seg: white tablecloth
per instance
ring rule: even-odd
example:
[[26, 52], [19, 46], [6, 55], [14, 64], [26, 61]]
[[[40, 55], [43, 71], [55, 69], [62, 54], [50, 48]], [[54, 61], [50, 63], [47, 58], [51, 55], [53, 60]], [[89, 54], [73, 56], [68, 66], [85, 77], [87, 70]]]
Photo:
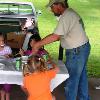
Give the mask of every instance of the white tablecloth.
[[57, 73], [55, 78], [53, 79], [52, 79], [51, 84], [50, 88], [51, 86], [51, 91], [52, 91], [59, 85], [63, 82], [68, 78], [69, 78], [69, 75], [65, 65], [62, 61], [58, 61], [57, 66], [58, 64], [59, 70], [59, 72]]
[[[23, 80], [22, 82], [23, 79], [22, 72], [16, 71], [12, 70], [14, 71], [0, 70], [0, 84], [6, 84], [4, 83], [12, 84], [23, 85]], [[51, 82], [51, 86], [49, 87], [51, 87], [51, 91], [52, 91], [59, 85], [68, 78], [69, 78], [69, 75], [67, 70], [63, 62], [62, 61], [58, 61], [58, 64], [57, 62], [59, 69], [59, 71], [56, 76]]]

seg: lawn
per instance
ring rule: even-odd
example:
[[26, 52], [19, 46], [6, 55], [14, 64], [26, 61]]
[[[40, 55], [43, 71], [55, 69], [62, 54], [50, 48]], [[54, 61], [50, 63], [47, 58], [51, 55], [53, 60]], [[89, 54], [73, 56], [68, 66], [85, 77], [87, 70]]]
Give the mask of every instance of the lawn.
[[[99, 30], [100, 26], [100, 0], [69, 0], [69, 3], [70, 7], [71, 7], [77, 11], [83, 19], [83, 20], [85, 24], [85, 26], [86, 32], [89, 38], [91, 45], [91, 51], [90, 56], [88, 62], [88, 67], [87, 65], [88, 69], [87, 68], [88, 72], [88, 76], [91, 77], [100, 77], [100, 28]], [[38, 9], [42, 11], [42, 15], [38, 17], [38, 24], [40, 32], [40, 34], [42, 38], [51, 33], [52, 33], [52, 32], [55, 27], [57, 22], [55, 17], [53, 15], [49, 10], [45, 8], [45, 6], [49, 0], [16, 0], [19, 1], [28, 1], [33, 2], [33, 5], [34, 3], [36, 9], [38, 10]], [[45, 47], [49, 52], [53, 58], [57, 60], [58, 58], [58, 52], [59, 42], [57, 42], [50, 44], [45, 46]], [[15, 0], [11, 0], [13, 1]]]

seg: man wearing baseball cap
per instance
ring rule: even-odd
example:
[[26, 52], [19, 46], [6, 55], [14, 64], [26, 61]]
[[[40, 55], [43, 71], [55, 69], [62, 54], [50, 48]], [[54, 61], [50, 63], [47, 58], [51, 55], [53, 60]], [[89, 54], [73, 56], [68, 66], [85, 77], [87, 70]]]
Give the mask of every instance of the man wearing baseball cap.
[[53, 5], [54, 3], [59, 2], [65, 2], [65, 0], [49, 0], [49, 3], [45, 6], [48, 7], [49, 7]]
[[65, 65], [66, 63], [66, 69], [67, 67], [70, 76], [69, 79], [66, 80], [65, 90], [66, 100], [76, 100], [77, 96], [78, 98], [78, 100], [91, 100], [89, 99], [88, 90], [88, 81], [87, 77], [86, 66], [88, 59], [88, 58], [90, 51], [90, 47], [89, 40], [86, 34], [83, 22], [81, 18], [78, 13], [76, 13], [73, 9], [68, 7], [68, 5], [67, 0], [49, 0], [49, 2], [46, 7], [50, 7], [52, 12], [53, 12], [55, 16], [60, 16], [60, 18], [55, 29], [54, 29], [53, 33], [47, 36], [40, 41], [35, 44], [34, 45], [32, 51], [33, 49], [33, 53], [36, 53], [40, 47], [44, 46], [45, 45], [59, 40], [63, 49], [64, 47], [66, 50], [65, 57], [66, 55], [66, 60]]

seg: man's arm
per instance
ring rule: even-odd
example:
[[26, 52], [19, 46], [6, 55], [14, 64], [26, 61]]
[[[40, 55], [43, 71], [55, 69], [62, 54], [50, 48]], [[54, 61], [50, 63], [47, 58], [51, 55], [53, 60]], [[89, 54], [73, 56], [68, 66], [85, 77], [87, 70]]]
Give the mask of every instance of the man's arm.
[[35, 53], [39, 50], [38, 49], [45, 45], [59, 40], [60, 39], [60, 35], [55, 34], [51, 34], [47, 36], [40, 41], [33, 45], [32, 50], [33, 53]]

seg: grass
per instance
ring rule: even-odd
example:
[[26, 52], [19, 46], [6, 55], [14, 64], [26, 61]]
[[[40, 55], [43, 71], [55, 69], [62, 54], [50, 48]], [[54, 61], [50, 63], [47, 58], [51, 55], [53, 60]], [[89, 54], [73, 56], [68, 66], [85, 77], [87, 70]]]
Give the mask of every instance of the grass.
[[[100, 26], [100, 0], [69, 0], [69, 3], [70, 7], [71, 7], [77, 11], [83, 19], [83, 20], [85, 24], [85, 26], [86, 32], [89, 38], [91, 45], [91, 51], [88, 62], [88, 76], [91, 77], [100, 77], [100, 28], [99, 30]], [[55, 28], [57, 20], [56, 22], [56, 20], [52, 13], [47, 9], [46, 10], [45, 6], [49, 0], [16, 0], [19, 1], [28, 1], [33, 2], [36, 8], [36, 9], [40, 9], [42, 11], [42, 15], [38, 17], [38, 24], [40, 32], [40, 34], [42, 38], [51, 33], [52, 33], [54, 28]], [[45, 47], [49, 52], [53, 58], [57, 60], [58, 56], [58, 52], [59, 42], [57, 42], [50, 44], [45, 46]]]

